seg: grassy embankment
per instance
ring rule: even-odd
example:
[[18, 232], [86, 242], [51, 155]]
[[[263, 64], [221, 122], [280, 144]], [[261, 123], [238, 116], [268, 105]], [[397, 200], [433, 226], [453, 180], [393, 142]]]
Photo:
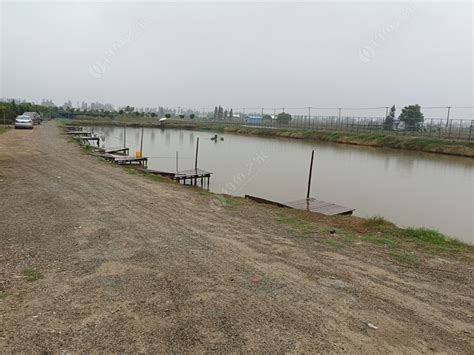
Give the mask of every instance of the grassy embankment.
[[[365, 219], [357, 217], [337, 216], [332, 217], [315, 214], [304, 211], [281, 208], [276, 221], [292, 235], [296, 238], [311, 238], [316, 234], [323, 237], [323, 242], [337, 249], [355, 248], [362, 244], [377, 246], [377, 250], [386, 253], [389, 258], [395, 261], [406, 265], [417, 266], [421, 265], [423, 261], [434, 256], [443, 256], [456, 259], [461, 258], [470, 260], [474, 259], [474, 246], [453, 239], [437, 231], [424, 228], [400, 228], [381, 217], [377, 216]], [[186, 187], [193, 191], [214, 200], [225, 208], [244, 208], [243, 198], [211, 193], [198, 188]], [[161, 183], [171, 183], [169, 179], [159, 176], [145, 173], [138, 169], [126, 167], [127, 173], [139, 176]], [[141, 125], [141, 123], [121, 122], [129, 126]], [[113, 126], [119, 123], [115, 121], [107, 122]], [[91, 122], [80, 122], [85, 125]], [[83, 151], [89, 154], [88, 148]], [[115, 165], [107, 161], [107, 164]]]
[[[210, 131], [266, 137], [276, 137], [298, 139], [323, 142], [327, 142], [347, 144], [408, 150], [468, 157], [474, 157], [474, 142], [462, 141], [445, 139], [441, 139], [430, 137], [415, 137], [403, 135], [386, 134], [382, 132], [370, 133], [340, 132], [326, 131], [306, 130], [282, 128], [269, 128], [245, 127], [237, 124], [219, 123], [205, 123], [174, 120], [166, 121], [166, 127], [169, 128]], [[98, 120], [85, 117], [81, 117], [73, 123], [88, 125], [125, 126], [136, 127], [140, 126], [153, 127], [159, 126], [158, 122], [149, 118], [133, 117], [120, 117], [112, 119], [104, 119]]]

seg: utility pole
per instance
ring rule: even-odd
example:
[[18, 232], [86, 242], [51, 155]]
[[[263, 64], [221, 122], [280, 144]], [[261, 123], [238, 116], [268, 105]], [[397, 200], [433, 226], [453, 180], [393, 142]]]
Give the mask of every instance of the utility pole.
[[450, 111], [451, 107], [449, 105], [447, 108], [447, 118], [446, 127], [448, 127], [450, 116]]

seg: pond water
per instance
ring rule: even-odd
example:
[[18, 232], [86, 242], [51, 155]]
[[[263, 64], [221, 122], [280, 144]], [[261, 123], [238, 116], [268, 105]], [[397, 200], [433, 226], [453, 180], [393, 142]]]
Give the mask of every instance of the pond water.
[[[306, 194], [311, 149], [315, 149], [311, 196], [320, 199], [356, 209], [355, 216], [382, 216], [400, 226], [429, 227], [474, 245], [474, 159], [415, 152], [337, 144], [326, 144], [287, 139], [265, 138], [217, 133], [223, 140], [213, 141], [209, 139], [216, 133], [168, 129], [145, 128], [143, 143], [143, 155], [149, 158], [149, 169], [176, 172], [176, 151], [179, 151], [179, 170], [192, 169], [194, 165], [196, 138], [200, 137], [198, 167], [213, 172], [210, 185], [210, 191], [241, 196], [248, 194], [280, 202], [287, 202], [304, 198]], [[95, 127], [90, 129], [106, 138], [103, 143], [108, 148], [123, 146], [124, 129], [116, 127]], [[132, 155], [140, 146], [141, 128], [126, 128], [126, 144]]]

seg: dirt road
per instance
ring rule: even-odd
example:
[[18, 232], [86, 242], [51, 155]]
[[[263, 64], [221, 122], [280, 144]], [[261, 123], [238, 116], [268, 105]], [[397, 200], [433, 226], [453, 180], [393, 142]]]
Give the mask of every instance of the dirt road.
[[162, 183], [130, 174], [125, 170], [86, 154], [64, 137], [52, 122], [28, 131], [10, 131], [0, 136], [0, 352], [33, 352], [240, 352], [291, 353], [338, 352], [367, 353], [471, 353], [474, 346], [474, 288], [472, 263], [434, 257], [419, 267], [404, 267], [387, 258], [383, 247], [361, 241], [346, 248], [327, 242], [331, 237], [322, 223], [308, 222], [305, 236], [296, 234], [281, 209], [259, 205], [244, 200], [230, 201], [170, 183]]

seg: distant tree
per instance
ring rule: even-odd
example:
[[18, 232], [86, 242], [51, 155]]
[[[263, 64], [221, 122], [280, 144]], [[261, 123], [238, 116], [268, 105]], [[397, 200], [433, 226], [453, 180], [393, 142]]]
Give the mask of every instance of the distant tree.
[[150, 116], [152, 117], [156, 117], [158, 115], [154, 112], [151, 112]]
[[214, 119], [217, 120], [218, 116], [218, 108], [216, 105], [214, 112]]
[[170, 118], [171, 116], [171, 114], [170, 113], [166, 113], [165, 116], [166, 118]]
[[140, 116], [140, 112], [136, 111], [138, 112], [135, 112], [136, 117], [137, 116]]
[[195, 118], [195, 114], [190, 114], [190, 119], [194, 119]]
[[394, 122], [395, 118], [395, 113], [396, 109], [394, 104], [391, 108], [389, 113], [385, 119], [384, 123], [383, 125], [385, 130], [391, 130], [393, 127]]
[[130, 114], [134, 112], [135, 108], [128, 105], [124, 108], [124, 110], [126, 114]]
[[226, 110], [224, 110], [224, 119], [227, 119], [228, 115], [228, 111]]
[[123, 115], [124, 114], [124, 110], [122, 109], [120, 109], [119, 112], [120, 115]]
[[182, 119], [184, 119], [185, 115], [184, 114], [180, 114], [179, 117]]
[[287, 124], [292, 120], [292, 116], [288, 113], [282, 112], [278, 114], [276, 119], [278, 124]]
[[229, 112], [229, 116], [232, 120], [233, 116], [233, 109], [231, 108]]
[[269, 124], [267, 123], [271, 123], [272, 121], [272, 117], [270, 115], [266, 114], [263, 117], [263, 122]]
[[13, 100], [10, 105], [11, 105], [11, 109], [15, 114], [16, 115], [22, 114], [19, 111], [19, 109], [15, 101]]
[[218, 111], [218, 119], [221, 120], [224, 118], [223, 109], [221, 106], [219, 106]]
[[415, 130], [420, 129], [422, 123], [424, 119], [424, 115], [421, 111], [421, 106], [417, 105], [409, 105], [404, 107], [401, 112], [399, 116], [400, 121], [405, 122], [406, 129], [411, 130]]

